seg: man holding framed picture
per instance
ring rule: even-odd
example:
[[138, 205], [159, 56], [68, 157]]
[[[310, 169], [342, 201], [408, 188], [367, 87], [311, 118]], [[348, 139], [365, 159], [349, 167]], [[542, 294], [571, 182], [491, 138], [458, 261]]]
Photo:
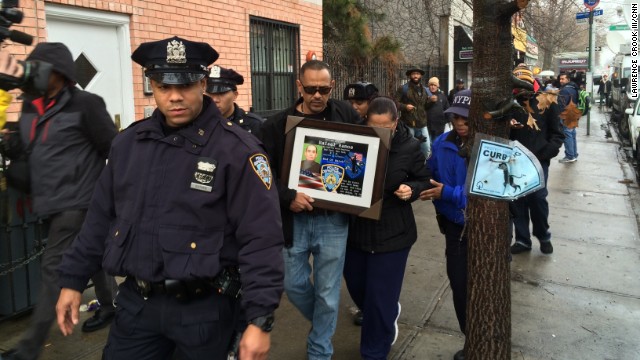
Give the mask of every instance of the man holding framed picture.
[[[314, 199], [308, 195], [287, 187], [287, 179], [282, 178], [282, 168], [285, 149], [285, 125], [289, 115], [298, 116], [317, 120], [356, 123], [361, 119], [350, 104], [329, 98], [335, 84], [328, 65], [322, 61], [312, 60], [307, 62], [301, 67], [297, 84], [301, 97], [292, 107], [270, 117], [263, 125], [260, 135], [269, 155], [279, 192], [285, 241], [285, 248], [283, 252], [285, 263], [285, 290], [289, 299], [312, 325], [307, 344], [307, 352], [309, 360], [331, 359], [333, 352], [331, 340], [336, 328], [342, 273], [344, 263], [348, 230], [348, 216], [342, 213], [313, 208]], [[313, 254], [313, 269], [308, 261]], [[311, 282], [312, 270], [314, 282]]]

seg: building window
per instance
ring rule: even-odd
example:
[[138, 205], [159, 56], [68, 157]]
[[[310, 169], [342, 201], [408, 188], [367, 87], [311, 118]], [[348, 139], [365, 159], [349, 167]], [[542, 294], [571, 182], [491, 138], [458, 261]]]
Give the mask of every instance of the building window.
[[297, 90], [295, 84], [296, 76], [299, 65], [299, 26], [255, 17], [250, 17], [250, 43], [252, 94], [252, 111], [264, 116], [270, 115], [280, 110], [290, 107], [297, 98]]

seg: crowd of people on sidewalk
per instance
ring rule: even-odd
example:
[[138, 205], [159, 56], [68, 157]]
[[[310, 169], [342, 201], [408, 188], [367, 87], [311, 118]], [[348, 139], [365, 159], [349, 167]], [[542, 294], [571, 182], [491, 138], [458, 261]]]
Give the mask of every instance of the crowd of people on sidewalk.
[[[156, 110], [119, 133], [99, 96], [77, 89], [73, 59], [68, 48], [62, 43], [40, 43], [28, 59], [52, 64], [46, 90], [25, 94], [19, 122], [6, 124], [3, 134], [7, 158], [28, 158], [34, 211], [49, 223], [49, 239], [42, 261], [43, 284], [31, 325], [14, 349], [0, 355], [0, 360], [39, 358], [54, 320], [64, 335], [71, 334], [78, 322], [81, 296], [92, 278], [101, 307], [81, 328], [88, 332], [111, 326], [102, 359], [226, 359], [231, 354], [246, 359], [265, 359], [269, 353], [274, 317], [283, 293], [310, 324], [306, 347], [309, 360], [333, 358], [332, 338], [336, 330], [342, 278], [358, 310], [354, 322], [361, 326], [360, 353], [363, 359], [386, 359], [398, 336], [398, 322], [402, 307], [399, 301], [408, 257], [419, 236], [411, 202], [433, 200], [439, 231], [445, 238], [443, 250], [460, 331], [466, 332], [467, 273], [466, 176], [470, 159], [460, 150], [469, 145], [472, 93], [460, 78], [447, 96], [436, 76], [423, 83], [424, 70], [415, 67], [406, 71], [407, 81], [390, 97], [381, 93], [375, 84], [363, 81], [350, 84], [342, 91], [343, 99], [331, 98], [336, 86], [329, 65], [319, 60], [309, 60], [300, 67], [296, 84], [300, 96], [294, 104], [265, 120], [235, 104], [245, 77], [233, 69], [213, 65], [219, 55], [209, 44], [176, 37], [141, 44], [130, 56], [150, 80]], [[366, 170], [367, 154], [354, 149], [344, 154], [344, 164], [313, 131], [305, 139], [301, 157], [293, 158], [286, 146], [289, 117], [387, 129], [389, 144], [380, 212], [374, 219], [317, 206], [314, 189], [338, 193], [341, 181], [348, 176], [354, 189]], [[540, 162], [546, 185], [549, 166], [564, 144], [565, 156], [560, 163], [576, 162], [578, 155], [574, 128], [563, 125], [562, 112], [577, 100], [576, 86], [565, 73], [560, 75], [556, 102], [541, 106], [534, 92], [514, 89], [514, 98], [530, 112], [510, 112], [510, 139], [521, 142]], [[514, 241], [510, 251], [514, 255], [532, 251], [531, 234], [539, 240], [541, 253], [553, 254], [546, 187], [510, 203]], [[0, 51], [0, 74], [21, 78], [23, 69], [6, 51]], [[512, 71], [519, 80], [543, 88], [524, 65]], [[126, 277], [116, 290], [114, 276]], [[462, 349], [453, 355], [455, 360], [465, 359]]]

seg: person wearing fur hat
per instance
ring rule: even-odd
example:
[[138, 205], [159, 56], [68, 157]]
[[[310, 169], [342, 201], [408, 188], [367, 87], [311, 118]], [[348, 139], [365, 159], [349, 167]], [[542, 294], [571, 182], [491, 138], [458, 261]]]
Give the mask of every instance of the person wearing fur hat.
[[432, 95], [429, 89], [421, 83], [422, 78], [425, 74], [424, 70], [417, 68], [412, 68], [406, 71], [406, 75], [410, 80], [398, 88], [394, 98], [398, 104], [401, 112], [400, 119], [403, 122], [409, 127], [411, 134], [421, 142], [421, 150], [427, 159], [431, 154], [431, 141], [427, 125], [428, 121], [426, 107], [428, 100]]
[[344, 100], [349, 101], [352, 106], [360, 116], [365, 120], [369, 104], [374, 98], [378, 96], [378, 90], [374, 84], [367, 82], [356, 82], [358, 83], [353, 83], [346, 86], [343, 92], [343, 96]]
[[[56, 317], [55, 306], [60, 291], [58, 268], [63, 254], [71, 245], [83, 224], [97, 180], [105, 166], [112, 139], [117, 135], [117, 130], [100, 96], [75, 88], [76, 78], [75, 64], [70, 50], [62, 43], [40, 42], [27, 57], [27, 61], [45, 62], [52, 65], [48, 86], [44, 96], [26, 94], [18, 123], [8, 124], [14, 132], [5, 132], [4, 140], [9, 144], [7, 155], [12, 160], [27, 155], [30, 178], [30, 188], [34, 214], [45, 219], [45, 228], [49, 229], [47, 245], [41, 259], [41, 284], [38, 301], [30, 325], [15, 348], [1, 355], [0, 359], [11, 359], [34, 360], [40, 356]], [[86, 288], [88, 279], [92, 277], [97, 298], [101, 305], [99, 310], [83, 324], [82, 330], [86, 332], [94, 331], [108, 326], [114, 316], [113, 298], [116, 287], [115, 280], [99, 269], [80, 284]]]
[[445, 126], [451, 119], [451, 115], [445, 115], [445, 111], [449, 108], [449, 102], [446, 94], [440, 90], [439, 78], [433, 77], [428, 80], [428, 88], [432, 94], [429, 99], [426, 105], [429, 133], [431, 139], [434, 139], [444, 132]]
[[[545, 186], [548, 179], [550, 162], [559, 152], [565, 137], [561, 126], [560, 109], [557, 103], [551, 102], [547, 109], [539, 109], [536, 93], [516, 92], [516, 98], [522, 105], [526, 100], [529, 106], [534, 112], [530, 114], [525, 111], [514, 112], [511, 128], [510, 139], [519, 141], [536, 156], [540, 163], [544, 174]], [[548, 191], [546, 186], [535, 192], [511, 202], [510, 207], [513, 218], [513, 223], [515, 230], [515, 242], [511, 247], [511, 254], [518, 254], [531, 251], [532, 243], [529, 222], [533, 227], [532, 234], [539, 239], [541, 252], [545, 254], [551, 254], [553, 250], [548, 220], [549, 208], [547, 200]], [[518, 67], [512, 72], [516, 77], [525, 82], [534, 84], [534, 80], [529, 70]], [[529, 123], [530, 115], [535, 121], [537, 128]]]

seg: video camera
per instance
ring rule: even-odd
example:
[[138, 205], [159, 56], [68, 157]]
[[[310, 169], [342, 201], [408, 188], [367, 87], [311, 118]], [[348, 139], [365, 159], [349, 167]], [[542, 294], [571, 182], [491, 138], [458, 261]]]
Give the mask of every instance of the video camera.
[[[47, 89], [49, 75], [51, 71], [52, 65], [44, 62], [36, 61], [19, 61], [24, 69], [22, 78], [18, 78], [4, 74], [0, 74], [0, 89], [5, 90], [9, 90], [19, 88], [26, 93], [37, 94], [44, 94]], [[23, 12], [17, 9], [20, 0], [0, 0], [0, 42], [9, 39], [14, 42], [26, 45], [31, 45], [33, 41], [33, 37], [26, 33], [19, 31], [9, 29], [12, 24], [18, 24], [22, 22], [23, 18]]]

